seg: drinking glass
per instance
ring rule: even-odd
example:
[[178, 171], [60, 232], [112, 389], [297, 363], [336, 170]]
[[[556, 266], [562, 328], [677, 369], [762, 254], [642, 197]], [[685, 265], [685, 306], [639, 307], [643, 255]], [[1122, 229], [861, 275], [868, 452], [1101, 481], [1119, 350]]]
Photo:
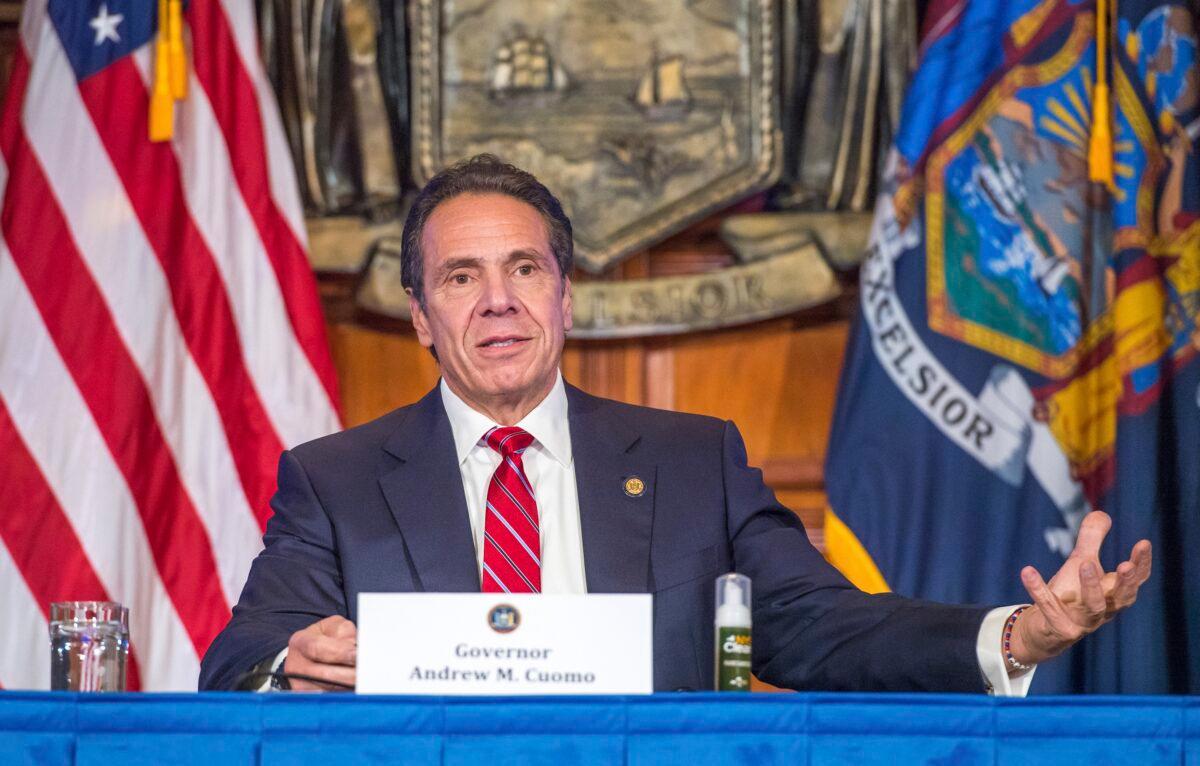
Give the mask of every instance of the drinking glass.
[[124, 691], [126, 684], [126, 663], [129, 645], [127, 608], [116, 602], [84, 601], [52, 603], [49, 629], [51, 645], [51, 689], [73, 691]]

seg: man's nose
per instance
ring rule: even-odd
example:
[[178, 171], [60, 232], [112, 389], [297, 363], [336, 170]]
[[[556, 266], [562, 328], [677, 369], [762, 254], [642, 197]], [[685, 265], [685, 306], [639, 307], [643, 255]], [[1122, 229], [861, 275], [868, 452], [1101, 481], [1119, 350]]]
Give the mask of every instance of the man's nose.
[[479, 310], [482, 314], [501, 315], [511, 313], [516, 313], [519, 309], [519, 303], [516, 298], [511, 281], [502, 274], [490, 274], [483, 278], [479, 306]]

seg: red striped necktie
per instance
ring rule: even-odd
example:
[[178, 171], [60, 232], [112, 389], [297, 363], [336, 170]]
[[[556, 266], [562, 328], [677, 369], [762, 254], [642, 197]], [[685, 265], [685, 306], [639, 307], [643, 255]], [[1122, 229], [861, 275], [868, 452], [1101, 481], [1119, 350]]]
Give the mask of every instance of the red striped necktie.
[[501, 461], [489, 483], [485, 515], [483, 569], [481, 583], [483, 592], [537, 593], [541, 591], [539, 515], [535, 499], [523, 467], [522, 455], [534, 439], [529, 433], [518, 427], [496, 427], [485, 435], [489, 447], [501, 454]]

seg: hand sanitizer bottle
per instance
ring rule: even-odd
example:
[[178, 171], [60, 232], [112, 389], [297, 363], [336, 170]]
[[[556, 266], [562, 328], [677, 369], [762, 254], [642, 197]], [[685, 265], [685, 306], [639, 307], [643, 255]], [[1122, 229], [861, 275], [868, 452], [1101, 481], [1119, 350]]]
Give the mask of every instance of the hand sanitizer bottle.
[[715, 636], [715, 687], [717, 691], [749, 691], [751, 670], [751, 582], [748, 577], [734, 572], [719, 577], [716, 581]]

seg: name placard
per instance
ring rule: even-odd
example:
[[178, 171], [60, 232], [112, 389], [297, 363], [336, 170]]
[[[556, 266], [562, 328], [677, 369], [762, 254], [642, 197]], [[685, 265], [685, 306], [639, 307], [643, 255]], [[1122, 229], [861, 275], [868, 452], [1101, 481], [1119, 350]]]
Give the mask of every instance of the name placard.
[[645, 694], [652, 693], [652, 614], [650, 594], [600, 594], [578, 595], [506, 594], [361, 593], [358, 602], [357, 692], [369, 694], [464, 695]]

